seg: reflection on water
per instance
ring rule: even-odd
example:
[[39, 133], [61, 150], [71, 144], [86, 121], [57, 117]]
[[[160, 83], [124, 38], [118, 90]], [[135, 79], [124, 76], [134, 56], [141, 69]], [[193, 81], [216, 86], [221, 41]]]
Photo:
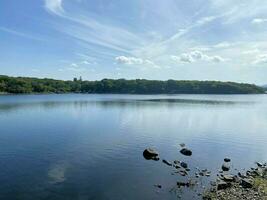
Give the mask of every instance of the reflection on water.
[[[94, 101], [96, 100], [82, 101], [53, 101], [31, 102], [22, 102], [8, 103], [8, 102], [0, 104], [0, 112], [5, 112], [20, 109], [35, 107], [42, 107], [45, 109], [53, 109], [59, 107], [65, 107], [72, 106], [76, 108], [83, 108], [91, 106], [113, 107], [138, 106], [160, 106], [156, 104], [149, 104], [149, 102], [154, 102], [165, 103], [165, 106], [167, 103], [186, 104], [195, 104], [218, 105], [225, 105], [246, 104], [252, 104], [256, 102], [250, 101], [240, 101], [218, 100], [210, 100], [192, 99], [188, 99], [174, 98], [170, 99], [166, 98], [161, 98], [159, 99], [129, 99], [107, 100], [100, 100]], [[178, 105], [173, 105], [176, 106]]]
[[[250, 165], [255, 161], [267, 161], [267, 95], [79, 95], [32, 95], [0, 96], [0, 199], [17, 199], [21, 200], [52, 199], [146, 199], [185, 199], [200, 198], [194, 194], [201, 192], [196, 188], [179, 188], [175, 187], [177, 180], [184, 181], [188, 178], [174, 174], [171, 168], [160, 161], [145, 160], [142, 155], [144, 148], [153, 147], [159, 151], [161, 159], [172, 160], [181, 160], [187, 162], [194, 175], [195, 167], [206, 168], [215, 172], [220, 168], [223, 158], [227, 156], [231, 157], [233, 162], [232, 169]], [[179, 153], [179, 146], [183, 142], [194, 151], [192, 157], [186, 158]], [[199, 180], [204, 184], [217, 176], [213, 173], [211, 177]], [[154, 187], [155, 184], [162, 184], [162, 189]]]
[[171, 98], [173, 99], [150, 99], [140, 100], [143, 101], [158, 102], [169, 103], [173, 103], [190, 104], [205, 104], [214, 105], [212, 104], [219, 105], [224, 105], [241, 104], [251, 104], [254, 102], [238, 101], [233, 101], [215, 100], [210, 100], [192, 99], [178, 99], [180, 98], [175, 99]]
[[61, 183], [65, 181], [66, 177], [65, 179], [65, 172], [67, 168], [66, 164], [62, 163], [60, 164], [55, 164], [51, 166], [48, 172], [48, 176], [51, 181], [49, 181], [53, 184]]

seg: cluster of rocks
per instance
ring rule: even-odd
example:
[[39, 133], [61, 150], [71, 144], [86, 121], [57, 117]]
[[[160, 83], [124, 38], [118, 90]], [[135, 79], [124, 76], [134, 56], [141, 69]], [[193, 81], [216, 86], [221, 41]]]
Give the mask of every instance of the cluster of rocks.
[[[198, 192], [198, 197], [202, 196], [203, 199], [208, 200], [244, 199], [263, 200], [267, 200], [267, 164], [258, 162], [256, 163], [256, 167], [246, 171], [244, 173], [240, 172], [236, 174], [231, 174], [230, 166], [231, 158], [224, 158], [224, 162], [221, 167], [221, 170], [217, 173], [217, 177], [216, 181], [211, 181], [209, 189], [204, 192]], [[195, 170], [191, 170], [186, 162], [178, 160], [169, 161], [163, 158], [161, 162], [175, 170], [172, 175], [177, 174], [181, 176], [188, 176], [187, 181], [177, 181], [176, 185], [178, 188], [185, 187], [193, 187], [199, 185], [198, 178], [211, 176], [212, 172], [207, 169], [200, 169], [196, 166]], [[159, 161], [159, 153], [155, 149], [151, 148], [144, 149], [143, 155], [145, 159]], [[186, 144], [180, 144], [181, 148], [180, 153], [185, 156], [192, 156], [192, 151], [184, 146]], [[154, 186], [160, 189], [163, 185], [157, 184]], [[255, 183], [260, 179], [261, 184]], [[202, 184], [201, 188], [206, 188]]]
[[[210, 200], [240, 199], [263, 200], [267, 200], [267, 163], [264, 164], [257, 162], [257, 167], [249, 169], [244, 173], [239, 172], [235, 175], [228, 173], [229, 168], [224, 168], [225, 163], [222, 167], [223, 171], [220, 171], [217, 175], [218, 177], [216, 181], [211, 183], [212, 187], [203, 195], [203, 199]], [[231, 162], [228, 160], [226, 162]]]
[[[180, 175], [181, 176], [188, 176], [191, 170], [186, 162], [178, 160], [171, 161], [165, 160], [167, 159], [162, 159], [162, 162], [168, 166], [172, 167], [174, 170], [173, 175], [176, 174]], [[143, 155], [145, 159], [149, 160], [153, 160], [157, 161], [160, 160], [159, 155], [159, 154], [155, 149], [151, 148], [148, 148], [144, 150]], [[194, 175], [193, 174], [194, 178], [199, 178], [204, 176], [208, 177], [211, 175], [211, 171], [210, 171], [207, 169], [202, 169], [196, 168], [196, 171]], [[190, 187], [198, 184], [196, 180], [190, 179], [193, 177], [187, 179], [189, 180], [184, 182], [179, 181], [177, 182], [177, 186], [180, 187]], [[185, 147], [185, 144], [180, 144], [181, 148], [180, 153], [185, 156], [192, 156], [192, 150], [189, 149]], [[162, 185], [158, 184], [153, 185], [158, 188], [162, 188]]]

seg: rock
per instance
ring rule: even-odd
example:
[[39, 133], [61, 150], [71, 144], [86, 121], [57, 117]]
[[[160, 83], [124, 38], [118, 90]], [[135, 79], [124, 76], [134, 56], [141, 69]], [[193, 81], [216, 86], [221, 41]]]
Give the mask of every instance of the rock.
[[204, 173], [205, 173], [209, 170], [207, 169], [202, 169], [201, 171]]
[[191, 156], [192, 155], [192, 151], [186, 148], [184, 148], [180, 150], [180, 153], [186, 156]]
[[201, 176], [202, 176], [206, 175], [202, 172], [199, 172], [200, 177]]
[[157, 151], [151, 148], [148, 148], [144, 150], [144, 154], [148, 155], [149, 156], [158, 156], [159, 155]]
[[186, 144], [182, 143], [180, 145], [182, 148], [186, 146], [184, 145]]
[[185, 176], [189, 174], [185, 171], [180, 171], [178, 172], [181, 176]]
[[207, 177], [211, 176], [211, 172], [207, 172], [206, 175]]
[[212, 181], [210, 182], [211, 186], [216, 186], [216, 182], [214, 181]]
[[218, 183], [217, 181], [217, 190], [223, 190], [228, 188], [231, 187], [231, 183], [228, 182], [228, 183], [222, 180], [221, 179]]
[[247, 178], [247, 176], [242, 174], [240, 173], [242, 172], [238, 172], [238, 176], [241, 178]]
[[186, 169], [187, 167], [188, 169], [188, 167], [187, 163], [183, 162], [182, 161], [180, 165], [182, 165], [180, 166]]
[[181, 168], [181, 166], [177, 165], [173, 166], [177, 169]]
[[158, 188], [162, 188], [162, 185], [158, 184], [155, 184], [157, 185], [153, 185]]
[[229, 182], [233, 182], [235, 180], [235, 176], [233, 175], [223, 175], [223, 177], [222, 177], [224, 181]]
[[226, 162], [230, 162], [232, 160], [229, 158], [224, 158], [225, 163]]
[[256, 162], [257, 166], [259, 167], [263, 167], [263, 164], [259, 162]]
[[251, 176], [251, 171], [247, 170], [249, 171], [246, 171], [246, 175], [249, 176]]
[[263, 174], [262, 170], [256, 169], [255, 168], [252, 172], [252, 176], [263, 176]]
[[171, 165], [173, 164], [168, 161], [164, 159], [163, 158], [162, 162], [169, 166], [173, 166]]
[[252, 188], [253, 186], [253, 181], [252, 180], [247, 178], [243, 178], [242, 180], [241, 178], [241, 183], [240, 183], [243, 188]]
[[225, 163], [222, 165], [222, 170], [225, 171], [229, 171], [230, 170], [230, 166]]
[[189, 187], [190, 183], [189, 185], [189, 182], [184, 183], [186, 182], [177, 182], [177, 186], [180, 187], [186, 187], [184, 186]]
[[159, 156], [158, 152], [155, 150], [151, 148], [148, 148], [144, 150], [143, 155], [145, 159], [149, 160], [153, 159], [151, 160], [159, 160], [158, 156]]
[[174, 164], [177, 164], [175, 165], [180, 164], [180, 161], [178, 160], [174, 160]]

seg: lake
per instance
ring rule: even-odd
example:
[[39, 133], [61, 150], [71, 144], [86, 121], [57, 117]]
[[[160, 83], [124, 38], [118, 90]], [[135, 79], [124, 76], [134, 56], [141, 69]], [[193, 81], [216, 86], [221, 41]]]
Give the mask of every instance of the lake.
[[[181, 160], [187, 162], [191, 170], [189, 174], [195, 174], [195, 167], [206, 168], [212, 171], [211, 177], [202, 177], [200, 181], [203, 185], [216, 178], [216, 173], [220, 168], [225, 157], [230, 157], [232, 170], [252, 167], [255, 161], [267, 162], [267, 95], [104, 95], [66, 94], [62, 95], [0, 95], [0, 199], [11, 200], [90, 200], [96, 199], [100, 200], [173, 199], [199, 199], [197, 193], [204, 191], [202, 187], [178, 189], [175, 185], [177, 181], [188, 179], [174, 173], [174, 169], [159, 161], [144, 160], [143, 150], [148, 147], [154, 147], [160, 154], [160, 158], [170, 160]], [[179, 153], [180, 143], [185, 143], [193, 152], [192, 157], [186, 157]], [[161, 190], [153, 185], [162, 184]]]

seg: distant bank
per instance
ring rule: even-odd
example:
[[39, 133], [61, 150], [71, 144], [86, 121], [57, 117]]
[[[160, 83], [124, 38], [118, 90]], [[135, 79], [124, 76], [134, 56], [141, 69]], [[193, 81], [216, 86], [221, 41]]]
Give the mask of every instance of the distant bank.
[[73, 81], [64, 81], [45, 78], [46, 79], [22, 77], [12, 77], [0, 75], [0, 94], [8, 93], [17, 94], [46, 93], [106, 93], [129, 94], [260, 94], [265, 93], [265, 90], [261, 87], [251, 84], [230, 82], [210, 81], [201, 81], [169, 80], [165, 81], [151, 80], [140, 79], [132, 80], [119, 79], [115, 80], [111, 79], [104, 79], [100, 81], [84, 81], [81, 79], [74, 78]]

